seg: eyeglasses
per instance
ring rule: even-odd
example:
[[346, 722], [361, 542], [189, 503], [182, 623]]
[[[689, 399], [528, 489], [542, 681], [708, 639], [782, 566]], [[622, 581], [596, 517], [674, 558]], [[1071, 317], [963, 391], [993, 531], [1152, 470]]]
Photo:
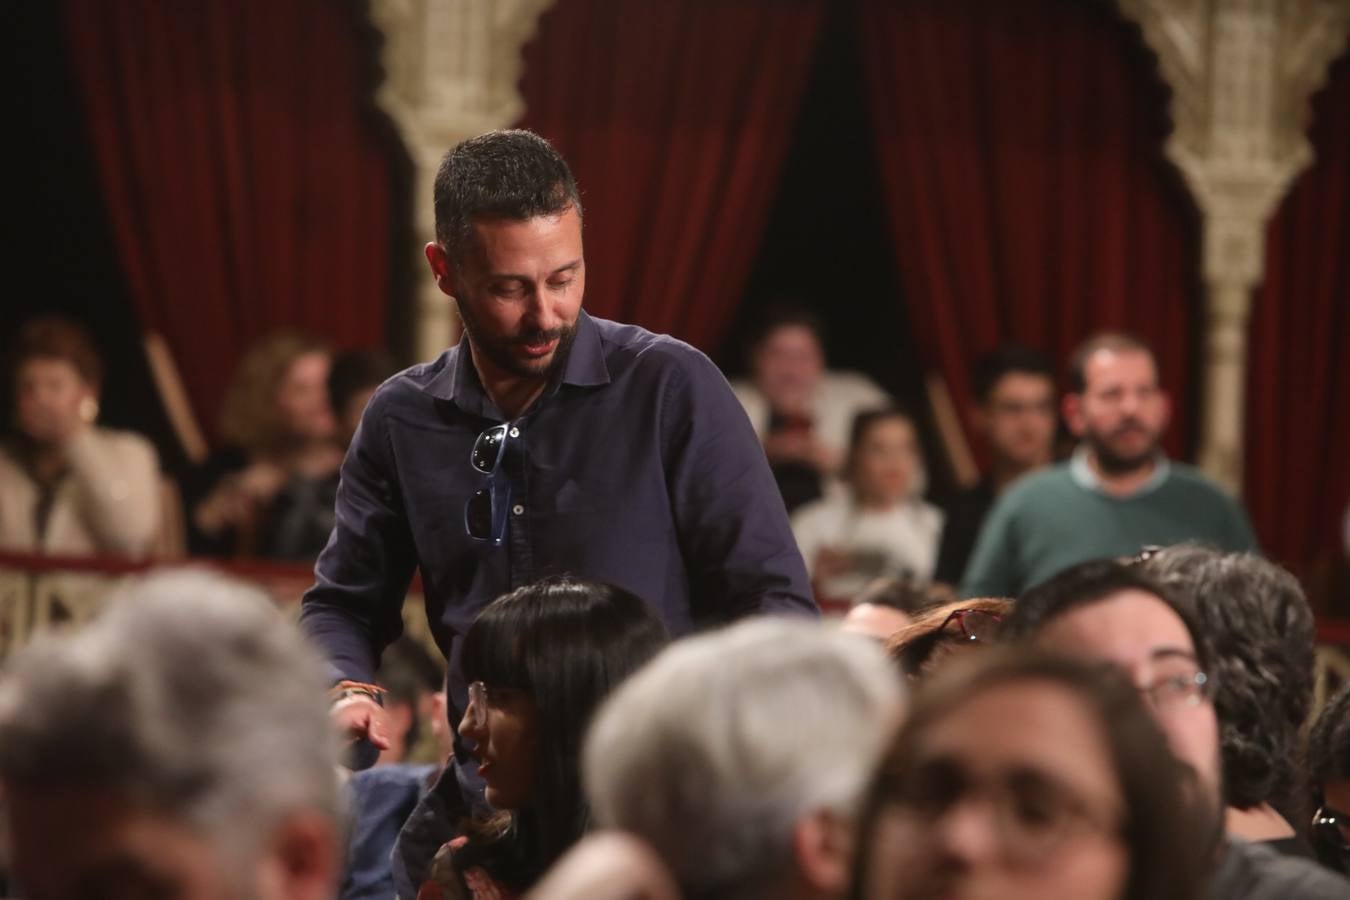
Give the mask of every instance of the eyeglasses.
[[470, 461], [472, 467], [487, 478], [486, 484], [475, 492], [466, 503], [464, 514], [466, 532], [473, 539], [499, 545], [504, 542], [511, 491], [509, 482], [498, 476], [509, 438], [518, 436], [519, 431], [506, 422], [484, 430], [477, 438], [471, 450]]
[[968, 641], [989, 642], [997, 638], [1002, 622], [1002, 616], [996, 613], [973, 609], [959, 609], [952, 612], [944, 621], [936, 633], [941, 634], [947, 633], [947, 626], [955, 620], [963, 639]]
[[1067, 840], [1084, 833], [1117, 834], [1120, 828], [1118, 818], [1110, 816], [1049, 773], [1013, 772], [997, 778], [975, 778], [948, 759], [921, 764], [892, 786], [891, 803], [927, 835], [958, 807], [975, 802], [985, 806], [1005, 857], [1016, 866], [1040, 863]]
[[490, 687], [484, 682], [480, 680], [472, 682], [468, 685], [468, 695], [469, 703], [464, 714], [465, 719], [472, 728], [479, 729], [486, 727], [488, 710], [491, 705], [506, 696], [525, 693], [524, 689], [507, 687]]
[[1350, 864], [1350, 814], [1335, 809], [1324, 802], [1313, 815], [1311, 825], [1313, 834], [1317, 842], [1326, 849], [1341, 854], [1343, 861]]
[[1210, 691], [1208, 678], [1204, 672], [1197, 671], [1164, 676], [1139, 689], [1152, 707], [1159, 710], [1175, 708], [1196, 706], [1209, 696]]

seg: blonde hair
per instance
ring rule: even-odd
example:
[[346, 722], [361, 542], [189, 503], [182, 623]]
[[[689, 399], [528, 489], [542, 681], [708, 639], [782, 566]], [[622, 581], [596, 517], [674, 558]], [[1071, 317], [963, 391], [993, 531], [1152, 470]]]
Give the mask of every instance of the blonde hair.
[[283, 436], [284, 428], [277, 405], [277, 391], [288, 370], [298, 358], [311, 353], [329, 353], [330, 347], [318, 338], [296, 331], [279, 331], [263, 337], [252, 346], [235, 369], [223, 401], [220, 422], [220, 435], [227, 442], [238, 446], [251, 453], [265, 452], [276, 448]]

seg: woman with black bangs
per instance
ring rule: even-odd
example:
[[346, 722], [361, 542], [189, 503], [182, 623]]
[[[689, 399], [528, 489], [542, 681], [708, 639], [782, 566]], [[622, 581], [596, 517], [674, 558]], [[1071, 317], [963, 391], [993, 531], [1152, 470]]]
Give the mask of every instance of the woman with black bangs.
[[564, 577], [547, 579], [498, 598], [477, 617], [465, 637], [461, 666], [469, 685], [469, 703], [459, 727], [461, 735], [473, 742], [488, 801], [500, 813], [490, 819], [470, 821], [461, 837], [447, 844], [437, 856], [431, 879], [419, 890], [419, 900], [462, 898], [504, 900], [524, 893], [587, 828], [589, 815], [581, 790], [578, 759], [585, 730], [596, 707], [622, 680], [659, 652], [669, 639], [659, 619], [640, 599], [618, 587]]

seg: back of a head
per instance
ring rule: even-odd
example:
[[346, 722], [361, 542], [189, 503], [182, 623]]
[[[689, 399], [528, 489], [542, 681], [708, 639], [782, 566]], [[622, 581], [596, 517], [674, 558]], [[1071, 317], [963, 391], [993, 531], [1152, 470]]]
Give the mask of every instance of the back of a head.
[[1148, 573], [1170, 588], [1199, 625], [1210, 652], [1216, 683], [1214, 701], [1221, 728], [1225, 797], [1229, 804], [1245, 809], [1267, 802], [1279, 804], [1291, 798], [1301, 758], [1301, 731], [1312, 707], [1315, 625], [1311, 609], [1296, 578], [1281, 567], [1253, 555], [1224, 553], [1197, 545], [1178, 545], [1153, 553], [1143, 565]]
[[[881, 812], [902, 793], [926, 735], [967, 703], [1002, 687], [1031, 683], [1066, 690], [1076, 697], [1093, 721], [1109, 755], [1109, 763], [1126, 806], [1118, 837], [1128, 854], [1128, 872], [1122, 900], [1196, 900], [1213, 848], [1208, 812], [1195, 803], [1188, 770], [1170, 754], [1166, 740], [1128, 679], [1114, 668], [1029, 649], [1000, 647], [980, 656], [964, 658], [938, 672], [918, 690], [908, 714], [885, 755], [868, 796], [856, 861], [853, 897], [865, 898], [871, 868], [887, 853], [906, 851], [925, 857], [924, 848], [878, 846], [876, 828]], [[925, 859], [919, 864], [939, 867], [944, 864]]]
[[557, 216], [572, 207], [580, 219], [582, 210], [578, 187], [564, 159], [543, 137], [521, 128], [489, 132], [459, 143], [445, 155], [438, 170], [433, 187], [436, 237], [453, 264], [458, 264], [471, 241], [473, 220], [479, 217], [522, 221], [541, 216]]
[[869, 775], [901, 711], [902, 691], [897, 674], [875, 643], [812, 623], [764, 617], [676, 643], [636, 675], [603, 706], [586, 741], [583, 769], [585, 787], [598, 823], [636, 834], [659, 851], [688, 898], [763, 897], [793, 865], [791, 841], [794, 827], [800, 818], [822, 810], [852, 818]]
[[937, 660], [937, 651], [945, 644], [982, 646], [989, 641], [971, 641], [968, 635], [944, 629], [956, 614], [963, 612], [978, 613], [997, 623], [997, 637], [1002, 635], [1002, 620], [1008, 616], [1013, 605], [1011, 600], [1000, 598], [974, 598], [952, 601], [929, 609], [916, 616], [912, 623], [892, 634], [886, 643], [886, 651], [907, 676], [916, 677], [926, 674], [931, 663]]
[[261, 591], [203, 571], [181, 570], [140, 579], [122, 588], [101, 616], [75, 634], [42, 638], [10, 660], [0, 684], [0, 779], [14, 786], [103, 790], [184, 823], [242, 871], [285, 816], [317, 813], [336, 826], [340, 812], [336, 738], [327, 719], [326, 670], [318, 656]]

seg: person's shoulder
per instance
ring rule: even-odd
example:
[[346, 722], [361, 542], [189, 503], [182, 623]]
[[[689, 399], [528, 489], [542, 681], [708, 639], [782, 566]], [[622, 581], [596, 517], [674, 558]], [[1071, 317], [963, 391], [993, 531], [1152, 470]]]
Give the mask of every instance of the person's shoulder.
[[1183, 491], [1193, 496], [1206, 496], [1228, 500], [1233, 499], [1231, 494], [1197, 467], [1183, 462], [1169, 461], [1167, 484], [1170, 489], [1177, 491]]
[[846, 518], [848, 510], [848, 500], [828, 495], [804, 504], [791, 513], [791, 522], [794, 529], [802, 529], [831, 528]]
[[704, 353], [686, 342], [669, 335], [653, 332], [639, 326], [595, 317], [590, 317], [599, 333], [608, 363], [616, 358], [637, 360], [645, 357], [658, 364], [686, 364], [710, 362]]
[[445, 350], [434, 359], [414, 364], [389, 377], [376, 388], [368, 402], [368, 409], [394, 405], [402, 401], [422, 397], [454, 371], [462, 342]]
[[1282, 854], [1262, 843], [1229, 838], [1226, 846], [1225, 857], [1216, 876], [1214, 896], [1221, 898], [1250, 898], [1256, 900], [1295, 897], [1311, 900], [1341, 900], [1350, 895], [1350, 881], [1309, 859]]
[[100, 448], [100, 452], [115, 453], [125, 456], [134, 456], [158, 460], [158, 454], [150, 440], [138, 432], [127, 430], [99, 427], [91, 430], [90, 439]]
[[1046, 498], [1055, 499], [1075, 492], [1078, 488], [1073, 478], [1069, 462], [1065, 461], [1040, 468], [1022, 476], [1007, 487], [996, 501], [996, 505], [1012, 507], [1038, 502]]
[[850, 370], [827, 370], [822, 376], [820, 391], [823, 397], [830, 398], [839, 402], [849, 402], [880, 405], [889, 403], [889, 395], [873, 380], [865, 374]]

